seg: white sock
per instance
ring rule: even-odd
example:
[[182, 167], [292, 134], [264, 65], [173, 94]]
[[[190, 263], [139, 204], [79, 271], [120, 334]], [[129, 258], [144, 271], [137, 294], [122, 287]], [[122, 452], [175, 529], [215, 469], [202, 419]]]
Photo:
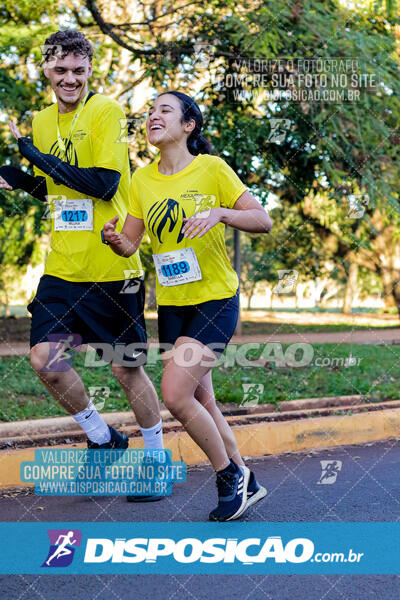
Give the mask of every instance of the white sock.
[[144, 439], [145, 449], [163, 449], [162, 424], [161, 419], [157, 424], [152, 427], [148, 428], [144, 428], [140, 427], [141, 432]]
[[92, 401], [90, 401], [87, 408], [80, 412], [74, 415], [72, 415], [74, 419], [80, 426], [84, 430], [90, 441], [99, 444], [110, 442], [111, 436], [110, 431], [108, 426], [98, 412]]

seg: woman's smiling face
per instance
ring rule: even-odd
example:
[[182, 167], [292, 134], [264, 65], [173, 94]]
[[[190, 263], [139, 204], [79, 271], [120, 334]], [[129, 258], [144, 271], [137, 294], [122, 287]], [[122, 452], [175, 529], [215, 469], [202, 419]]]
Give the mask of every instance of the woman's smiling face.
[[148, 139], [151, 144], [159, 148], [167, 144], [173, 143], [182, 144], [182, 149], [186, 149], [186, 141], [188, 136], [195, 126], [194, 119], [187, 122], [182, 122], [182, 113], [181, 104], [178, 98], [172, 94], [163, 94], [156, 99], [149, 111], [146, 123], [146, 127]]

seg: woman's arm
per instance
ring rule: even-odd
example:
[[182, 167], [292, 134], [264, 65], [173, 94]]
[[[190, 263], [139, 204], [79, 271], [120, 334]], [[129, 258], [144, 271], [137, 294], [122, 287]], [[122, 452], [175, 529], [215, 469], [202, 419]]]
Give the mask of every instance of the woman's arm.
[[220, 222], [224, 223], [240, 230], [252, 233], [269, 233], [272, 227], [272, 222], [268, 214], [258, 201], [249, 191], [245, 191], [236, 201], [233, 209], [219, 207], [198, 213], [187, 219], [182, 230], [186, 237], [194, 238], [195, 236], [201, 237], [207, 233], [210, 229]]
[[128, 257], [135, 253], [139, 247], [145, 230], [144, 221], [133, 216], [128, 213], [121, 233], [117, 233], [115, 228], [119, 219], [118, 215], [104, 225], [103, 230], [103, 238], [109, 244], [111, 249], [119, 256]]
[[254, 233], [269, 233], [272, 227], [272, 222], [268, 214], [255, 197], [247, 190], [239, 197], [234, 206], [233, 209], [221, 208], [222, 212], [221, 222], [243, 231]]

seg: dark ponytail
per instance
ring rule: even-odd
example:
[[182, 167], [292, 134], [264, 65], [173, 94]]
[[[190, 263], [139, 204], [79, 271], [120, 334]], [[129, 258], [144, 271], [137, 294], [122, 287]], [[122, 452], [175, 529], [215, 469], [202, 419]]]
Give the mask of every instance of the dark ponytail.
[[211, 144], [202, 136], [194, 130], [189, 136], [187, 140], [187, 146], [190, 153], [194, 155], [203, 154], [211, 154]]
[[203, 119], [202, 114], [196, 102], [190, 96], [178, 91], [166, 91], [159, 95], [161, 96], [167, 94], [173, 95], [179, 99], [182, 112], [182, 122], [187, 122], [191, 120], [195, 120], [195, 127], [188, 137], [187, 142], [187, 147], [190, 153], [194, 155], [211, 153], [211, 145], [200, 133], [203, 126]]

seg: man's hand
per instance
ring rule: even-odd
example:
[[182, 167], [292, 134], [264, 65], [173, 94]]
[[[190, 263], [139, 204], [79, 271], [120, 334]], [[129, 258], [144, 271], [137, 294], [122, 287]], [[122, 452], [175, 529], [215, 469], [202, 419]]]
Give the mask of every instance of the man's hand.
[[199, 212], [188, 218], [184, 218], [185, 225], [183, 226], [182, 231], [185, 237], [189, 237], [191, 239], [198, 236], [199, 238], [203, 236], [213, 227], [221, 221], [222, 213], [222, 209], [219, 207]]
[[7, 182], [4, 178], [0, 176], [0, 189], [3, 189], [12, 191], [13, 189]]
[[11, 121], [8, 122], [11, 134], [18, 140], [22, 135], [16, 124]]
[[115, 227], [120, 217], [116, 216], [104, 225], [103, 230], [104, 239], [111, 244], [116, 245], [120, 245], [122, 242], [122, 238], [120, 234], [115, 231]]

